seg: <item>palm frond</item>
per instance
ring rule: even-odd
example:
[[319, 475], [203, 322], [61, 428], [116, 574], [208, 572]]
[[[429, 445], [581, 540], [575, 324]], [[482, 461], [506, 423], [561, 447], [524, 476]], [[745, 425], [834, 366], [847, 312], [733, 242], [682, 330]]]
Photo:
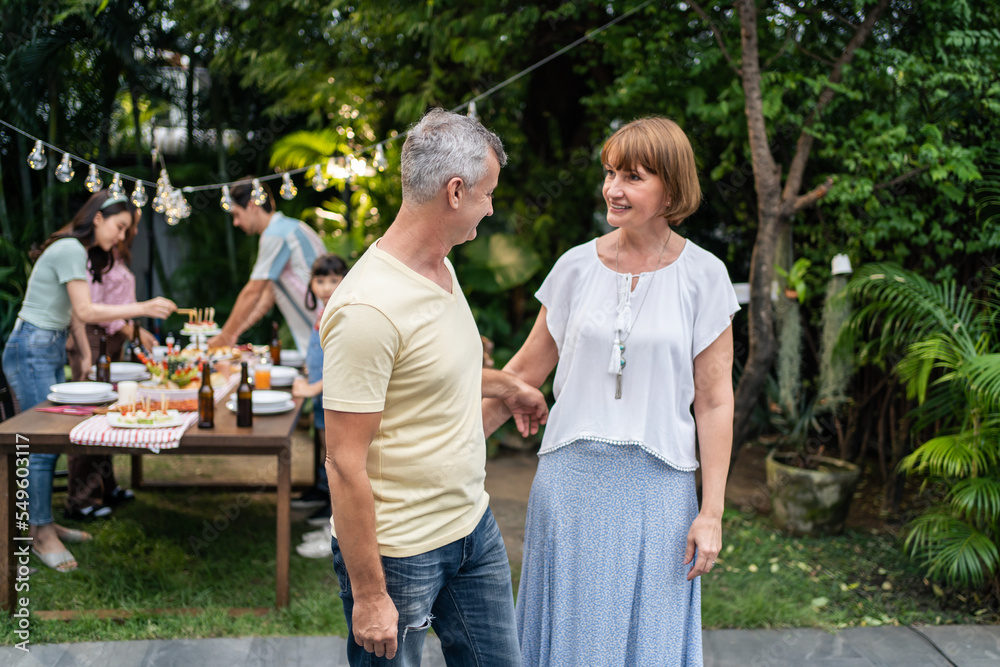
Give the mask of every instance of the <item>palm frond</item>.
[[922, 340], [933, 334], [941, 334], [954, 339], [956, 346], [972, 354], [978, 333], [974, 329], [976, 322], [976, 303], [969, 291], [949, 280], [937, 285], [917, 274], [892, 264], [875, 263], [863, 266], [848, 286], [852, 298], [861, 305], [849, 322], [855, 336], [865, 333], [870, 340], [877, 341], [879, 350], [883, 355]]
[[974, 477], [957, 482], [949, 492], [951, 506], [963, 516], [970, 517], [979, 522], [990, 522], [993, 517], [1000, 516], [1000, 480], [996, 477]]
[[966, 586], [982, 586], [988, 575], [992, 576], [1000, 564], [1000, 553], [997, 545], [991, 538], [964, 521], [942, 511], [933, 511], [918, 518], [911, 523], [911, 531], [903, 545], [910, 555], [921, 563], [931, 577], [959, 583]]
[[966, 430], [956, 434], [941, 435], [926, 442], [900, 462], [899, 467], [904, 473], [925, 473], [933, 476], [954, 478], [975, 476], [996, 465], [1000, 454], [996, 443], [1000, 441], [1000, 430], [989, 428], [976, 431]]
[[968, 377], [970, 388], [987, 407], [995, 411], [1000, 407], [1000, 353], [993, 353], [980, 355], [967, 360], [963, 365], [961, 369], [964, 375]]
[[285, 169], [299, 168], [318, 163], [325, 163], [330, 156], [344, 155], [350, 152], [346, 139], [332, 129], [315, 132], [305, 131], [294, 132], [276, 141], [273, 147], [270, 162], [270, 166]]

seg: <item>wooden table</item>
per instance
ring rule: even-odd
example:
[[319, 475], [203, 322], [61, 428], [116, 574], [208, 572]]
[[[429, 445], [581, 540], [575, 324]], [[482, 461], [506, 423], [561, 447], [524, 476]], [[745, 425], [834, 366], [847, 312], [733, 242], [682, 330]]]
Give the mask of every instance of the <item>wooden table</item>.
[[28, 410], [0, 423], [0, 518], [0, 553], [0, 607], [10, 613], [15, 611], [15, 578], [17, 562], [13, 555], [17, 547], [29, 544], [16, 528], [16, 458], [30, 453], [57, 453], [149, 455], [162, 456], [180, 455], [275, 456], [277, 460], [277, 485], [276, 606], [280, 608], [289, 605], [291, 458], [291, 435], [297, 422], [303, 399], [296, 399], [295, 409], [278, 415], [255, 416], [251, 428], [237, 428], [235, 414], [219, 402], [215, 407], [215, 429], [199, 429], [196, 424], [186, 431], [177, 448], [160, 450], [159, 454], [139, 448], [74, 445], [69, 441], [69, 433], [84, 417]]

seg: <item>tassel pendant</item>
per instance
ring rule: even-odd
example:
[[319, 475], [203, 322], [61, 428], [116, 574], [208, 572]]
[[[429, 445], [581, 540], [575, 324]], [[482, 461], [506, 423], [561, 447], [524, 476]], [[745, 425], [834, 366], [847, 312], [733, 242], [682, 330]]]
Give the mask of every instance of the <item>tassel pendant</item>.
[[620, 363], [616, 377], [616, 390], [615, 399], [621, 399], [622, 393], [622, 375], [626, 362], [624, 355], [625, 345], [620, 343], [619, 344]]

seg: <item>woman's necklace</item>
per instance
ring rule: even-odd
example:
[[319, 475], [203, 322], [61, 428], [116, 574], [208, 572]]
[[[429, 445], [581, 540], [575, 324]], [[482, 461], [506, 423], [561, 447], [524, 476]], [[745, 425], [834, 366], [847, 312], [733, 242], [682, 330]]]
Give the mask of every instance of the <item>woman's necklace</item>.
[[[616, 240], [615, 270], [617, 286], [617, 316], [615, 322], [615, 339], [613, 344], [611, 360], [609, 366], [609, 372], [616, 375], [616, 388], [615, 399], [621, 399], [622, 391], [622, 374], [626, 364], [625, 355], [625, 344], [639, 315], [652, 286], [648, 285], [633, 319], [631, 311], [631, 274], [624, 276], [618, 273], [618, 265], [621, 231]], [[672, 227], [668, 227], [668, 235], [653, 270], [650, 282], [654, 278], [672, 234]]]

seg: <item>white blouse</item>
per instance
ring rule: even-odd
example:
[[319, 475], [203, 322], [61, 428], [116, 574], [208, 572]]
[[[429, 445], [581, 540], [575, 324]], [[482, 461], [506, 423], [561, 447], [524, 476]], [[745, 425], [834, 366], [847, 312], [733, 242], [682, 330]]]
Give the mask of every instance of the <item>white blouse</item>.
[[[726, 330], [739, 306], [724, 263], [688, 239], [676, 261], [654, 272], [640, 273], [634, 291], [628, 291], [633, 275], [615, 273], [598, 258], [596, 239], [567, 251], [557, 262], [535, 295], [547, 309], [546, 323], [560, 353], [554, 381], [554, 400], [539, 455], [583, 439], [640, 447], [675, 468], [688, 471], [697, 469], [696, 430], [692, 408], [694, 397], [694, 358]], [[619, 312], [627, 322], [621, 399], [615, 399], [617, 378], [610, 368], [619, 361], [612, 356], [616, 337], [615, 325]]]

